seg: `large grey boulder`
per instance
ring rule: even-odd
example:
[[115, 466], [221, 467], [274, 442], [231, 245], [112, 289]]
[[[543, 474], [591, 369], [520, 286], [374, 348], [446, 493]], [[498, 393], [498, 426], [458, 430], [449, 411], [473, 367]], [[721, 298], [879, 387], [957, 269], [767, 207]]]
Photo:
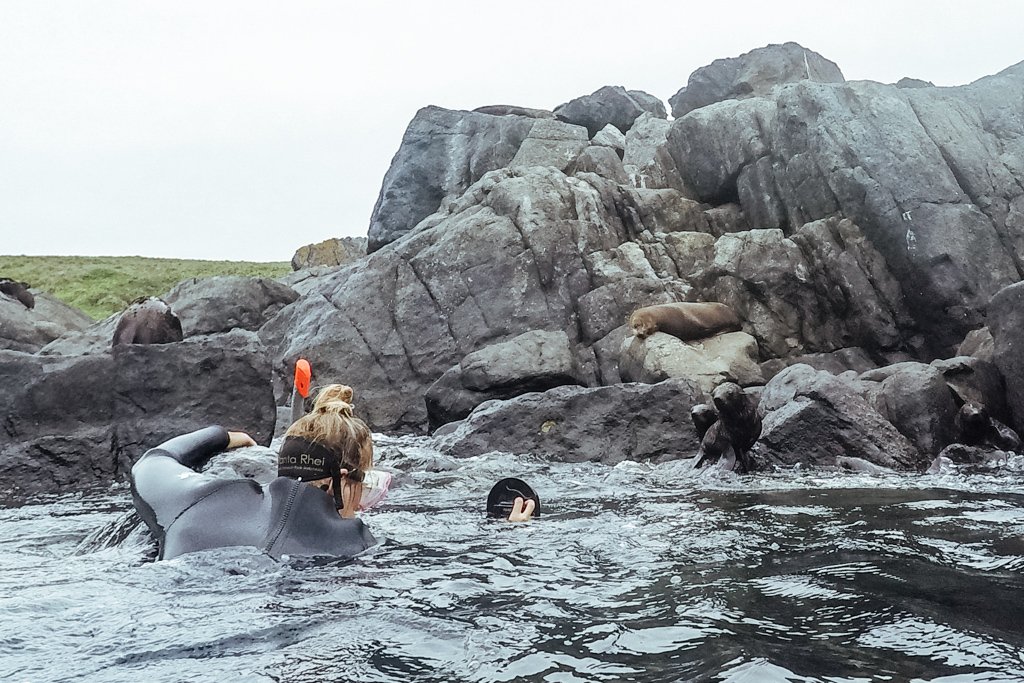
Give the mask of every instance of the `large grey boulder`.
[[236, 329], [256, 331], [281, 309], [298, 298], [298, 293], [287, 285], [269, 278], [237, 276], [216, 276], [202, 279], [194, 278], [180, 282], [163, 297], [181, 321], [185, 336], [220, 333]]
[[717, 386], [725, 382], [734, 382], [743, 386], [763, 384], [764, 380], [758, 362], [758, 348], [755, 338], [743, 332], [732, 332], [685, 342], [668, 334], [657, 332], [644, 339], [631, 336], [624, 338], [620, 358], [620, 375], [623, 381], [655, 383], [670, 378], [686, 378], [694, 381], [708, 397]]
[[1005, 381], [1007, 402], [1011, 413], [1013, 428], [1019, 433], [1024, 434], [1024, 282], [1020, 282], [1004, 288], [994, 297], [989, 308], [988, 323], [993, 339], [993, 359]]
[[921, 455], [910, 441], [902, 434], [861, 395], [862, 389], [827, 372], [814, 370], [810, 366], [799, 364], [785, 369], [769, 381], [761, 396], [760, 407], [763, 417], [760, 452], [769, 463], [783, 466], [804, 465], [841, 466], [851, 458], [891, 469], [916, 470], [925, 466], [930, 459]]
[[482, 404], [470, 416], [436, 439], [437, 448], [460, 457], [471, 457], [495, 450], [540, 456], [546, 459], [569, 462], [598, 461], [611, 465], [626, 460], [667, 460], [694, 456], [700, 443], [689, 415], [690, 409], [702, 400], [700, 389], [687, 380], [674, 379], [656, 384], [623, 384], [597, 388], [559, 387], [546, 392], [525, 394], [507, 401], [495, 401]]
[[755, 49], [736, 58], [720, 59], [697, 70], [689, 77], [688, 84], [669, 99], [673, 117], [679, 118], [694, 110], [720, 101], [766, 95], [777, 85], [805, 80], [831, 83], [845, 80], [838, 66], [815, 52], [792, 42]]
[[999, 370], [992, 362], [970, 356], [958, 356], [951, 358], [932, 361], [930, 365], [941, 372], [947, 385], [953, 392], [958, 404], [970, 402], [983, 406], [987, 409], [990, 416], [1008, 425], [1012, 421], [1006, 401], [1005, 383]]
[[543, 391], [561, 385], [583, 383], [574, 358], [568, 336], [564, 331], [533, 330], [504, 342], [490, 345], [465, 356], [460, 363], [449, 370], [428, 388], [425, 397], [430, 428], [434, 429], [443, 424], [464, 418], [478, 405], [488, 400], [509, 398], [525, 393]]
[[1000, 288], [1021, 278], [1021, 221], [1024, 192], [1017, 179], [1024, 175], [1024, 120], [1019, 115], [1020, 93], [1024, 91], [1024, 64], [962, 88], [903, 89], [867, 82], [833, 84], [808, 81], [777, 87], [769, 96], [710, 104], [675, 121], [669, 135], [669, 149], [685, 182], [706, 202], [739, 201], [747, 220], [755, 227], [780, 228], [788, 233], [809, 221], [839, 214], [856, 222], [896, 279], [931, 356], [946, 356], [968, 331], [981, 325], [988, 301]]
[[62, 302], [48, 294], [32, 289], [27, 290], [34, 297], [34, 306], [30, 309], [15, 297], [0, 294], [0, 349], [19, 351], [33, 353], [64, 334], [84, 329], [92, 323], [92, 319], [83, 312]]
[[264, 446], [272, 439], [276, 414], [268, 359], [253, 333], [236, 333], [169, 344], [123, 346], [104, 353], [70, 357], [32, 355], [0, 350], [0, 411], [5, 417], [5, 429], [0, 430], [0, 476], [15, 498], [42, 491], [77, 491], [124, 477], [134, 460], [146, 450], [173, 436], [212, 424], [246, 431]]
[[667, 142], [671, 123], [648, 112], [637, 118], [625, 137], [623, 155], [624, 168], [634, 186], [640, 188], [659, 189], [670, 188], [681, 192], [688, 197], [693, 197], [694, 193], [685, 186], [673, 158], [669, 152]]
[[368, 251], [373, 252], [408, 232], [424, 218], [436, 211], [445, 197], [457, 197], [488, 172], [509, 166], [515, 159], [518, 165], [552, 165], [565, 169], [587, 144], [587, 133], [578, 127], [547, 119], [448, 110], [432, 106], [420, 110], [409, 124], [399, 148], [384, 178], [379, 196], [371, 216], [368, 232]]
[[[908, 438], [922, 456], [933, 458], [946, 446], [956, 440], [955, 419], [958, 407], [942, 372], [938, 368], [922, 363], [906, 362], [895, 365], [889, 374], [867, 393], [876, 410]], [[861, 374], [862, 380], [886, 369]]]
[[620, 86], [604, 86], [593, 93], [577, 98], [554, 109], [554, 115], [558, 120], [585, 127], [591, 138], [607, 125], [615, 126], [624, 134], [628, 132], [636, 119], [646, 112], [660, 118], [666, 118], [667, 114], [663, 103], [655, 97], [641, 91], [628, 91]]

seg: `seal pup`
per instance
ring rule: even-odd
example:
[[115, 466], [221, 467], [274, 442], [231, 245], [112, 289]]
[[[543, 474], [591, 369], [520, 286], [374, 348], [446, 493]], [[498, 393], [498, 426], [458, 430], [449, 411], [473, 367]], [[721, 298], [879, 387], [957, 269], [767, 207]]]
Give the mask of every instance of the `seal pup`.
[[112, 347], [130, 344], [161, 344], [183, 341], [183, 332], [180, 320], [172, 311], [169, 305], [158, 297], [140, 297], [132, 302], [121, 315], [113, 336]]
[[741, 330], [741, 322], [737, 314], [727, 305], [715, 302], [677, 302], [639, 308], [631, 314], [628, 324], [637, 338], [643, 339], [658, 331], [666, 333], [686, 341], [714, 336], [721, 333]]
[[700, 403], [690, 411], [699, 435], [704, 430], [694, 468], [702, 467], [708, 461], [721, 460], [724, 469], [732, 469], [732, 465], [738, 465], [738, 471], [745, 473], [754, 469], [748, 453], [761, 434], [762, 422], [754, 403], [737, 383], [727, 382], [717, 386], [712, 395], [713, 409], [718, 418], [706, 427], [712, 417], [709, 413], [710, 406]]

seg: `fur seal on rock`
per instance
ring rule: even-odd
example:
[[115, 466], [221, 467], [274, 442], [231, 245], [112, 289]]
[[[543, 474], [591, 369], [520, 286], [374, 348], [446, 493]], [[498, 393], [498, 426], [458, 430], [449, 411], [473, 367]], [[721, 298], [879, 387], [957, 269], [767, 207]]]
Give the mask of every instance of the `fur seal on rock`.
[[762, 422], [754, 403], [737, 383], [727, 382], [718, 386], [711, 395], [717, 419], [708, 426], [704, 426], [713, 418], [708, 414], [710, 406], [701, 403], [690, 411], [699, 435], [704, 429], [697, 459], [693, 467], [699, 468], [707, 461], [721, 459], [725, 463], [731, 460], [740, 472], [750, 472], [754, 467], [747, 454], [762, 433]]
[[737, 314], [727, 305], [715, 302], [678, 302], [674, 303], [654, 305], [640, 308], [633, 312], [629, 319], [629, 326], [637, 338], [643, 339], [658, 331], [672, 335], [683, 341], [687, 341], [714, 336], [721, 333], [741, 330], [741, 322]]
[[6, 278], [0, 278], [0, 293], [6, 295], [19, 301], [28, 309], [33, 309], [35, 304], [34, 296], [29, 290], [30, 285], [25, 282], [19, 282]]
[[166, 302], [156, 297], [140, 297], [132, 302], [122, 314], [119, 320], [113, 336], [112, 347], [130, 344], [159, 344], [183, 341], [183, 332], [181, 322]]

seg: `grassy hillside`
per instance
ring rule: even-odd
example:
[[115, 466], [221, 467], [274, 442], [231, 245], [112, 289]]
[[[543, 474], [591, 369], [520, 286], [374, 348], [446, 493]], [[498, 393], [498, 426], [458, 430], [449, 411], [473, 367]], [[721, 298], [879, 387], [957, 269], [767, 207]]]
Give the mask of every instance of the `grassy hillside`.
[[95, 319], [101, 319], [121, 310], [132, 300], [141, 296], [162, 295], [180, 281], [192, 277], [207, 277], [217, 275], [234, 275], [279, 277], [292, 271], [288, 262], [257, 263], [251, 262], [211, 261], [134, 257], [24, 256], [0, 256], [0, 277], [28, 282], [30, 286], [47, 292], [71, 305], [80, 308]]

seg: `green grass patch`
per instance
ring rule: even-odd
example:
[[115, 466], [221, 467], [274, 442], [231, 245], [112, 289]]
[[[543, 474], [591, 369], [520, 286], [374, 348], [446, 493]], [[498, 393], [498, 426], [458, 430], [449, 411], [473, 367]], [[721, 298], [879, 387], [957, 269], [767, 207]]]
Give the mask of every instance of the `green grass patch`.
[[142, 296], [161, 296], [183, 279], [227, 275], [279, 277], [292, 272], [289, 262], [245, 262], [192, 260], [134, 257], [28, 256], [0, 256], [0, 277], [27, 282], [32, 287], [48, 292], [65, 302], [82, 310], [95, 319], [101, 319], [120, 311], [133, 300]]

